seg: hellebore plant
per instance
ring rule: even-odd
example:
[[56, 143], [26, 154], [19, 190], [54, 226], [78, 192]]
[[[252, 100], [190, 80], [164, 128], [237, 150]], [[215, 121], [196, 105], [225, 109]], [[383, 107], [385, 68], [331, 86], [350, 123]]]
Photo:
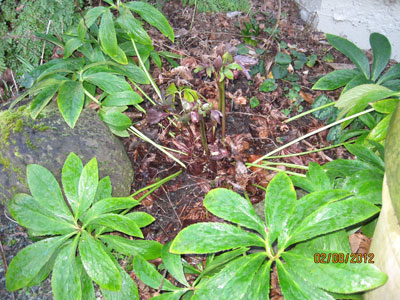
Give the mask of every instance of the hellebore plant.
[[[111, 235], [110, 231], [118, 231], [126, 235], [143, 238], [140, 228], [148, 225], [154, 221], [153, 217], [143, 212], [128, 213], [131, 208], [137, 206], [140, 202], [132, 197], [111, 197], [112, 188], [109, 177], [98, 180], [97, 160], [93, 158], [84, 167], [78, 156], [71, 152], [64, 164], [62, 171], [63, 192], [52, 173], [40, 165], [31, 164], [27, 166], [27, 180], [31, 194], [16, 194], [9, 205], [9, 211], [17, 222], [27, 228], [30, 235], [42, 239], [21, 250], [12, 260], [6, 274], [6, 288], [11, 291], [41, 283], [52, 272], [52, 287], [54, 299], [79, 300], [95, 300], [95, 293], [92, 281], [99, 285], [105, 299], [139, 299], [137, 287], [132, 279], [119, 264], [111, 253], [111, 249], [126, 255], [139, 255], [149, 260], [158, 258], [161, 253], [162, 245], [156, 241], [136, 240], [126, 238], [121, 235]], [[157, 186], [149, 186], [150, 192]]]
[[[374, 265], [366, 263], [352, 265], [349, 243], [345, 245], [320, 243], [318, 248], [312, 244], [317, 237], [330, 235], [335, 240], [337, 234], [343, 234], [342, 229], [359, 223], [379, 213], [379, 208], [367, 201], [353, 198], [346, 190], [328, 190], [311, 193], [298, 200], [292, 183], [286, 174], [280, 173], [275, 176], [266, 189], [265, 208], [265, 222], [257, 215], [249, 200], [242, 197], [230, 190], [219, 188], [213, 190], [206, 195], [204, 205], [211, 213], [234, 224], [209, 222], [191, 225], [180, 232], [173, 241], [170, 248], [170, 253], [181, 254], [197, 253], [202, 254], [219, 252], [248, 247], [254, 248], [248, 254], [237, 257], [231, 261], [219, 272], [199, 283], [194, 292], [196, 299], [269, 299], [271, 265], [276, 264], [281, 290], [286, 300], [332, 299], [346, 296], [337, 294], [352, 294], [375, 288], [385, 283], [388, 277]], [[321, 256], [326, 259], [321, 261]]]
[[234, 76], [232, 70], [242, 70], [241, 66], [233, 62], [234, 61], [231, 54], [227, 51], [222, 57], [218, 56], [215, 60], [212, 65], [205, 66], [201, 65], [196, 68], [195, 71], [197, 73], [203, 70], [205, 70], [208, 77], [214, 76], [218, 90], [218, 109], [222, 115], [222, 141], [225, 137], [226, 127], [226, 112], [225, 89], [225, 78], [233, 80]]

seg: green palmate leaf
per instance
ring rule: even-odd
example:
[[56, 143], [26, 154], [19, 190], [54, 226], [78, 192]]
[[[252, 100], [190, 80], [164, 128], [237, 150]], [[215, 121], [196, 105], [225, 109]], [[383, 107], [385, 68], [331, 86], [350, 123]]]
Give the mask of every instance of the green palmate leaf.
[[250, 255], [241, 257], [231, 262], [221, 271], [203, 284], [200, 284], [198, 289], [196, 291], [196, 296], [200, 299], [213, 299], [217, 300], [222, 299], [232, 299], [232, 295], [236, 299], [248, 299], [247, 296], [248, 290], [252, 282], [255, 275], [267, 257], [265, 253], [256, 253]]
[[108, 213], [110, 214], [105, 214], [94, 218], [87, 224], [93, 224], [102, 225], [110, 228], [124, 233], [130, 235], [138, 237], [143, 238], [143, 235], [140, 229], [135, 222], [128, 218], [122, 215], [114, 214]]
[[131, 86], [122, 78], [118, 76], [109, 73], [103, 72], [97, 72], [99, 73], [89, 74], [84, 76], [84, 80], [89, 82], [97, 86], [101, 89], [109, 94], [117, 93], [119, 92], [132, 90]]
[[339, 252], [346, 253], [350, 253], [351, 251], [348, 235], [346, 230], [340, 230], [335, 232], [334, 232], [320, 236], [304, 242], [300, 243], [296, 245], [296, 249], [319, 249], [325, 251]]
[[365, 84], [353, 88], [340, 96], [339, 100], [336, 102], [335, 106], [342, 109], [338, 117], [341, 118], [348, 113], [351, 109], [357, 105], [367, 105], [368, 103], [375, 102], [382, 99], [396, 95], [398, 93], [391, 90], [380, 85], [374, 84]]
[[65, 59], [71, 56], [75, 50], [76, 50], [81, 46], [83, 45], [81, 39], [77, 38], [70, 38], [66, 43], [64, 47], [64, 54], [63, 58]]
[[83, 108], [84, 100], [84, 90], [81, 82], [68, 80], [66, 81], [60, 86], [57, 100], [59, 109], [64, 119], [68, 125], [73, 129], [75, 125]]
[[77, 208], [75, 212], [75, 218], [77, 219], [90, 207], [93, 202], [95, 197], [98, 184], [98, 170], [97, 161], [95, 157], [88, 162], [82, 170], [81, 177], [80, 175], [78, 186], [78, 204]]
[[92, 280], [90, 278], [86, 272], [83, 266], [80, 256], [76, 256], [76, 263], [78, 267], [80, 279], [81, 281], [82, 299], [89, 300], [96, 300], [96, 298]]
[[60, 85], [59, 84], [55, 84], [43, 89], [33, 100], [30, 105], [31, 115], [32, 118], [35, 119], [47, 104], [50, 102], [57, 91]]
[[67, 206], [65, 202], [59, 185], [55, 178], [51, 172], [45, 168], [39, 165], [32, 164], [27, 166], [27, 179], [31, 194], [40, 205], [44, 207], [50, 212], [56, 216], [62, 218], [71, 222], [73, 222], [72, 215]]
[[390, 58], [391, 54], [391, 45], [388, 39], [383, 35], [375, 32], [370, 35], [370, 43], [373, 53], [373, 61], [371, 79], [375, 82], [385, 68]]
[[78, 193], [79, 185], [79, 181], [83, 167], [81, 159], [75, 154], [71, 152], [68, 156], [63, 166], [62, 173], [62, 184], [64, 192], [69, 204], [74, 212], [76, 212], [79, 205], [79, 198]]
[[298, 203], [294, 212], [289, 221], [284, 231], [290, 233], [297, 230], [299, 225], [305, 218], [318, 209], [324, 205], [343, 199], [351, 195], [348, 191], [336, 189], [334, 190], [329, 190], [314, 192], [307, 195], [298, 200]]
[[253, 280], [250, 285], [244, 298], [242, 299], [253, 300], [269, 300], [270, 282], [270, 277], [271, 267], [272, 261], [268, 261], [264, 262], [255, 275]]
[[189, 287], [189, 284], [186, 279], [183, 269], [182, 260], [181, 255], [169, 253], [169, 249], [172, 242], [172, 241], [164, 245], [161, 252], [161, 256], [164, 266], [173, 277], [182, 284], [187, 287]]
[[103, 13], [100, 24], [99, 31], [99, 38], [101, 45], [104, 50], [105, 53], [111, 56], [116, 56], [117, 54], [117, 39], [112, 15], [109, 9]]
[[50, 212], [29, 195], [25, 194], [15, 194], [8, 207], [11, 214], [16, 221], [21, 225], [29, 229], [32, 235], [44, 235], [67, 234], [76, 231], [75, 225], [60, 218], [59, 218]]
[[338, 159], [325, 164], [324, 166], [327, 170], [328, 176], [333, 179], [337, 177], [345, 177], [354, 174], [359, 171], [364, 170], [369, 170], [372, 172], [376, 172], [383, 175], [384, 173], [381, 169], [374, 166], [366, 162], [361, 161], [357, 160], [350, 160]]
[[54, 265], [52, 276], [52, 281], [51, 281], [54, 298], [56, 300], [78, 300], [82, 299], [82, 292], [79, 266], [77, 265], [75, 256], [77, 245], [77, 238], [75, 241], [69, 244], [62, 249], [58, 255]]
[[132, 123], [129, 117], [122, 113], [117, 111], [108, 111], [105, 113], [100, 114], [100, 119], [101, 117], [102, 121], [106, 123], [116, 130], [123, 130], [129, 127]]
[[145, 227], [154, 222], [155, 218], [152, 216], [144, 212], [134, 212], [126, 215], [125, 216], [133, 221], [141, 228], [141, 227]]
[[82, 231], [79, 246], [79, 253], [81, 257], [82, 263], [86, 272], [93, 281], [97, 283], [101, 287], [113, 291], [117, 291], [121, 289], [121, 285], [122, 283], [120, 271], [112, 260], [105, 251], [104, 251], [100, 242], [96, 240], [89, 234], [85, 231]]
[[67, 240], [70, 236], [63, 236], [57, 237], [50, 238], [37, 242], [22, 249], [13, 259], [9, 265], [6, 277], [6, 288], [10, 291], [14, 291], [28, 285], [38, 274], [42, 268], [46, 264], [58, 247]]
[[129, 2], [124, 5], [138, 14], [147, 22], [151, 25], [155, 27], [173, 42], [174, 40], [174, 33], [172, 28], [163, 14], [161, 13], [151, 5], [147, 3], [136, 1], [132, 1], [134, 2]]
[[228, 189], [218, 188], [219, 189], [214, 189], [207, 194], [203, 203], [207, 210], [219, 217], [229, 221], [255, 230], [264, 236], [266, 235], [264, 222], [261, 219], [256, 213], [251, 203], [236, 193]]
[[400, 78], [400, 63], [397, 63], [397, 64], [393, 66], [379, 79], [377, 83], [380, 84], [387, 82], [387, 81], [395, 79]]
[[369, 133], [367, 137], [368, 140], [372, 140], [378, 142], [385, 140], [392, 115], [393, 114], [389, 114], [376, 125]]
[[359, 71], [355, 70], [348, 70], [344, 69], [346, 70], [336, 70], [324, 76], [317, 81], [312, 88], [312, 89], [319, 90], [333, 90], [341, 87], [349, 83], [351, 79], [360, 74]]
[[158, 242], [154, 241], [140, 240], [133, 240], [127, 239], [123, 237], [115, 235], [102, 235], [98, 237], [104, 242], [111, 248], [120, 253], [128, 256], [133, 255], [140, 255], [147, 260], [151, 260], [159, 258], [161, 254], [162, 245]]
[[321, 207], [305, 218], [291, 234], [286, 246], [324, 234], [348, 227], [349, 226], [356, 224], [373, 216], [379, 212], [379, 208], [367, 201], [363, 200], [350, 198], [348, 199], [328, 204]]
[[288, 265], [284, 265], [279, 259], [277, 262], [277, 268], [280, 286], [283, 294], [286, 300], [307, 300], [311, 299], [316, 300], [334, 300], [334, 298], [327, 293], [322, 290], [317, 288], [295, 274]]
[[153, 44], [151, 39], [143, 27], [141, 22], [133, 17], [132, 13], [127, 9], [121, 9], [119, 18], [117, 20], [118, 23], [121, 27], [128, 35], [130, 38], [140, 43], [145, 45], [149, 45]]
[[375, 173], [371, 173], [370, 170], [364, 170], [356, 173], [351, 176], [345, 178], [340, 187], [354, 194], [354, 198], [358, 199], [362, 199], [371, 202], [371, 203], [381, 205], [382, 203], [382, 189], [383, 175]]
[[253, 233], [247, 232], [235, 226], [222, 223], [213, 223], [200, 223], [191, 225], [180, 232], [174, 240], [170, 248], [171, 253], [183, 254], [196, 253], [200, 254], [205, 253], [211, 253], [240, 247], [251, 246], [257, 246], [264, 247], [265, 245], [264, 241], [257, 235]]
[[359, 69], [364, 75], [368, 80], [370, 77], [370, 68], [368, 59], [360, 48], [359, 48], [351, 42], [346, 39], [339, 36], [334, 35], [330, 34], [326, 34], [327, 41], [336, 49], [341, 52], [349, 58]]
[[138, 205], [140, 203], [139, 202], [130, 197], [113, 197], [109, 198], [103, 199], [95, 203], [88, 211], [84, 218], [85, 222], [89, 222], [92, 218], [111, 212], [124, 209], [132, 208]]
[[385, 166], [384, 161], [380, 157], [367, 147], [356, 144], [350, 144], [346, 145], [346, 147], [349, 152], [354, 155], [360, 160], [369, 163], [383, 171], [385, 170]]
[[122, 91], [124, 92], [115, 93], [111, 95], [108, 96], [102, 103], [103, 106], [118, 106], [131, 105], [135, 105], [140, 103], [144, 100], [135, 92], [131, 91]]
[[99, 181], [94, 202], [96, 202], [106, 198], [111, 198], [112, 196], [112, 190], [111, 181], [109, 176], [106, 176]]
[[273, 243], [287, 223], [296, 206], [297, 198], [295, 190], [289, 177], [283, 173], [278, 173], [270, 182], [267, 188], [265, 196], [265, 218], [268, 229], [268, 239], [271, 245]]
[[137, 287], [134, 281], [133, 280], [126, 272], [122, 267], [118, 265], [117, 261], [113, 260], [120, 272], [122, 281], [121, 288], [119, 291], [112, 291], [102, 288], [101, 289], [103, 295], [106, 300], [139, 300], [139, 295]]
[[[378, 287], [386, 282], [387, 278], [386, 274], [382, 273], [375, 265], [366, 263], [356, 264], [350, 264], [351, 257], [348, 259], [348, 263], [329, 263], [323, 264], [314, 262], [314, 253], [325, 253], [327, 258], [330, 253], [326, 251], [322, 251], [306, 249], [303, 249], [298, 251], [291, 251], [283, 253], [282, 256], [288, 265], [303, 278], [318, 287], [331, 292], [344, 293], [354, 293]], [[344, 253], [344, 258], [346, 257], [346, 253]]]
[[179, 289], [172, 284], [159, 273], [157, 271], [154, 265], [151, 264], [139, 255], [136, 255], [133, 260], [133, 269], [135, 273], [140, 279], [142, 281], [147, 285], [155, 289], [160, 289], [167, 291], [174, 291]]

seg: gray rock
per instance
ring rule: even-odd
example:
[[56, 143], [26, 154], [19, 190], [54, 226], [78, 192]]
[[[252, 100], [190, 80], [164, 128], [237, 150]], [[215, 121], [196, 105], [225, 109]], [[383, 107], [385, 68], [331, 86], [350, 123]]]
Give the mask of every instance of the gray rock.
[[99, 165], [99, 177], [110, 176], [113, 188], [113, 196], [126, 196], [130, 194], [131, 186], [133, 179], [133, 171], [131, 163], [120, 140], [110, 132], [109, 128], [101, 121], [94, 110], [87, 108], [83, 110], [74, 129], [70, 128], [63, 119], [54, 102], [45, 108], [37, 119], [33, 121], [29, 116], [29, 111], [23, 106], [13, 111], [0, 111], [0, 196], [1, 204], [5, 204], [4, 200], [10, 199], [14, 193], [19, 192], [29, 193], [26, 183], [26, 166], [33, 163], [42, 165], [51, 171], [60, 183], [62, 166], [69, 153], [73, 152], [79, 156], [85, 165], [91, 158], [96, 157]]

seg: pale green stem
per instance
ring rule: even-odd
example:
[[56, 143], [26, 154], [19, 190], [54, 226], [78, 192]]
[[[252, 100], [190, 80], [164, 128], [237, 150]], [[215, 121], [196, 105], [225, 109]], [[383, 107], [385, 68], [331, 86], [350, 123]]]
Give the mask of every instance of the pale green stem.
[[283, 172], [287, 174], [302, 177], [306, 177], [306, 175], [293, 172], [280, 169], [281, 168], [269, 167], [265, 165], [261, 165], [252, 163], [247, 163], [246, 165], [248, 166], [260, 168], [269, 170], [274, 171]]
[[[156, 143], [142, 133], [133, 126], [127, 129], [140, 138], [149, 143], [158, 149], [176, 162], [183, 167], [186, 168], [186, 165], [173, 155], [166, 150], [166, 147], [161, 146]], [[172, 150], [171, 148], [170, 151]]]
[[284, 121], [284, 123], [288, 123], [304, 116], [314, 112], [331, 106], [335, 104], [335, 102], [332, 102], [325, 105], [312, 109], [297, 115]]
[[92, 95], [85, 89], [84, 90], [85, 95], [86, 95], [92, 100], [96, 103], [100, 105], [100, 102]]
[[347, 144], [353, 143], [355, 141], [349, 141], [347, 142], [338, 144], [325, 147], [308, 151], [303, 152], [299, 153], [293, 153], [285, 155], [271, 156], [270, 156], [264, 159], [273, 159], [290, 157], [306, 155], [309, 154], [323, 151], [338, 147], [343, 146]]
[[144, 92], [134, 81], [130, 80], [133, 84], [143, 95], [147, 99], [155, 106], [156, 106], [156, 103], [147, 95], [148, 94]]
[[372, 108], [367, 110], [348, 117], [337, 121], [320, 128], [300, 137], [276, 149], [268, 153], [262, 157], [253, 162], [255, 164], [280, 151], [289, 147], [294, 144], [307, 138], [313, 135], [323, 131], [351, 119], [353, 119], [357, 117], [368, 113], [374, 111], [374, 109]]
[[134, 48], [136, 54], [138, 58], [139, 63], [142, 69], [146, 75], [150, 82], [157, 94], [160, 100], [162, 101], [162, 98], [161, 93], [159, 89], [155, 83], [151, 76], [146, 69], [146, 68], [137, 49], [135, 42], [132, 38], [131, 40], [132, 44]]
[[264, 164], [262, 165], [269, 166], [267, 165], [283, 166], [291, 168], [301, 169], [304, 170], [308, 170], [308, 168], [309, 167], [300, 165], [287, 163], [277, 162], [272, 162], [266, 161], [262, 163]]

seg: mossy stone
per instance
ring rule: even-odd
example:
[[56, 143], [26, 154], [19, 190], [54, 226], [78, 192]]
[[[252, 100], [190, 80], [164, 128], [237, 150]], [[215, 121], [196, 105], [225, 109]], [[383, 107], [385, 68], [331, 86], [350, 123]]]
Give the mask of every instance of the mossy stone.
[[97, 113], [89, 107], [83, 110], [73, 130], [68, 126], [63, 119], [55, 103], [51, 103], [42, 112], [36, 120], [32, 120], [29, 115], [29, 110], [23, 106], [12, 111], [0, 111], [0, 199], [3, 205], [10, 199], [15, 192], [29, 192], [26, 182], [26, 165], [31, 164], [39, 164], [50, 170], [60, 183], [62, 166], [69, 153], [73, 152], [79, 156], [85, 165], [93, 156], [97, 158], [99, 166], [99, 178], [110, 176], [113, 188], [113, 196], [126, 196], [130, 194], [131, 186], [133, 179], [133, 171], [131, 163], [120, 141], [99, 118]]

